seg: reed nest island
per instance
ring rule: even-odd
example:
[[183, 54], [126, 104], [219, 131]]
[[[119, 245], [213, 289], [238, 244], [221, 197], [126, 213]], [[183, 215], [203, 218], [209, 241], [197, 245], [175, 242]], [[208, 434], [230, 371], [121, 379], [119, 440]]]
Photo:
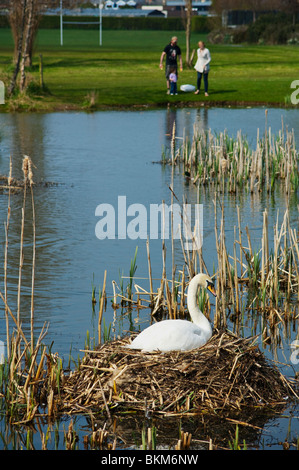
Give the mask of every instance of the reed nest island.
[[145, 353], [125, 347], [132, 341], [128, 337], [108, 342], [91, 351], [86, 351], [79, 369], [66, 378], [60, 394], [60, 411], [70, 413], [81, 413], [90, 409], [109, 413], [116, 412], [136, 412], [155, 413], [169, 416], [239, 410], [245, 407], [270, 407], [285, 404], [286, 400], [297, 397], [294, 385], [281, 374], [277, 367], [269, 363], [252, 338], [243, 339], [228, 331], [215, 331], [211, 339], [203, 347], [187, 352], [174, 351], [167, 353]]

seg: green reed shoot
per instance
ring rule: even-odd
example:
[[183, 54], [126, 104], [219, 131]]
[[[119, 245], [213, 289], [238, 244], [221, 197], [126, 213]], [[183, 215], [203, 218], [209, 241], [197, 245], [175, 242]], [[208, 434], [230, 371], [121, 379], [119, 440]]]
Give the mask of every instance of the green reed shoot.
[[120, 294], [123, 298], [124, 294], [124, 287], [123, 274], [123, 270], [122, 273], [119, 269], [119, 284]]
[[229, 440], [229, 446], [231, 450], [247, 450], [247, 446], [245, 440], [243, 440], [243, 444], [242, 448], [241, 445], [239, 442], [239, 428], [237, 423], [236, 427], [235, 436], [232, 441], [232, 444]]
[[144, 450], [156, 450], [157, 442], [157, 435], [156, 428], [154, 425], [146, 430], [145, 425], [142, 430], [142, 434], [141, 439], [142, 437], [142, 442], [141, 449]]
[[86, 334], [85, 345], [85, 349], [90, 349], [90, 337], [89, 330], [87, 330]]
[[96, 292], [96, 288], [94, 284], [94, 275], [93, 273], [92, 288], [92, 304], [95, 304], [96, 302], [96, 298], [95, 296]]
[[205, 312], [208, 305], [208, 296], [205, 289], [199, 289], [198, 294], [198, 304], [199, 308], [203, 313]]
[[136, 246], [134, 257], [131, 261], [129, 276], [129, 283], [127, 287], [128, 298], [131, 299], [132, 297], [132, 293], [133, 279], [137, 269], [136, 259], [137, 259], [138, 246]]
[[105, 321], [105, 318], [103, 318], [103, 338], [104, 342], [106, 342], [110, 340], [111, 328], [111, 323], [110, 321], [108, 328]]

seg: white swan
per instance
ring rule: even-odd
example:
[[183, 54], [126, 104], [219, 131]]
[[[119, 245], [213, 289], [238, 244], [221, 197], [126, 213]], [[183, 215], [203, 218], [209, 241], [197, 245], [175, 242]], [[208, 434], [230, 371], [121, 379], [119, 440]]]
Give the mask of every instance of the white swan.
[[209, 340], [212, 335], [212, 329], [210, 323], [200, 310], [197, 304], [197, 291], [199, 286], [206, 288], [216, 297], [214, 285], [210, 277], [201, 273], [193, 277], [189, 285], [187, 297], [187, 304], [189, 312], [193, 322], [180, 319], [172, 320], [166, 320], [155, 323], [140, 333], [127, 347], [133, 349], [139, 349], [146, 352], [150, 352], [158, 350], [164, 352], [175, 350], [179, 350], [184, 351], [194, 349], [203, 346]]

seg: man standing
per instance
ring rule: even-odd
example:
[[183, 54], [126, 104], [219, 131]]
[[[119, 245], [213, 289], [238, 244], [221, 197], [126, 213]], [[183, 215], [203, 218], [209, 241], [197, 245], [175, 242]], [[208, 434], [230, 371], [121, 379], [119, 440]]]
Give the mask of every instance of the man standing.
[[161, 55], [160, 62], [160, 69], [163, 70], [163, 60], [166, 55], [166, 62], [165, 73], [167, 84], [167, 94], [171, 93], [170, 92], [170, 83], [169, 78], [170, 70], [174, 68], [176, 75], [178, 75], [177, 70], [177, 58], [179, 58], [180, 66], [180, 70], [183, 71], [183, 65], [182, 61], [181, 50], [177, 43], [177, 37], [171, 37], [171, 42], [165, 47]]

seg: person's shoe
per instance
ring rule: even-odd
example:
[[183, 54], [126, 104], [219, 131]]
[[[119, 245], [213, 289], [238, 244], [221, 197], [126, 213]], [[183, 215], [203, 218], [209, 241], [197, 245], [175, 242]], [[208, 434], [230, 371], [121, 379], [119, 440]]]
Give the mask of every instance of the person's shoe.
[[206, 92], [205, 91], [205, 96], [208, 97], [210, 95]]
[[168, 88], [167, 93], [168, 96], [170, 94], [170, 90]]
[[197, 90], [193, 93], [196, 95], [197, 95], [201, 92], [198, 90]]
[[173, 93], [170, 93], [171, 96], [173, 96]]

